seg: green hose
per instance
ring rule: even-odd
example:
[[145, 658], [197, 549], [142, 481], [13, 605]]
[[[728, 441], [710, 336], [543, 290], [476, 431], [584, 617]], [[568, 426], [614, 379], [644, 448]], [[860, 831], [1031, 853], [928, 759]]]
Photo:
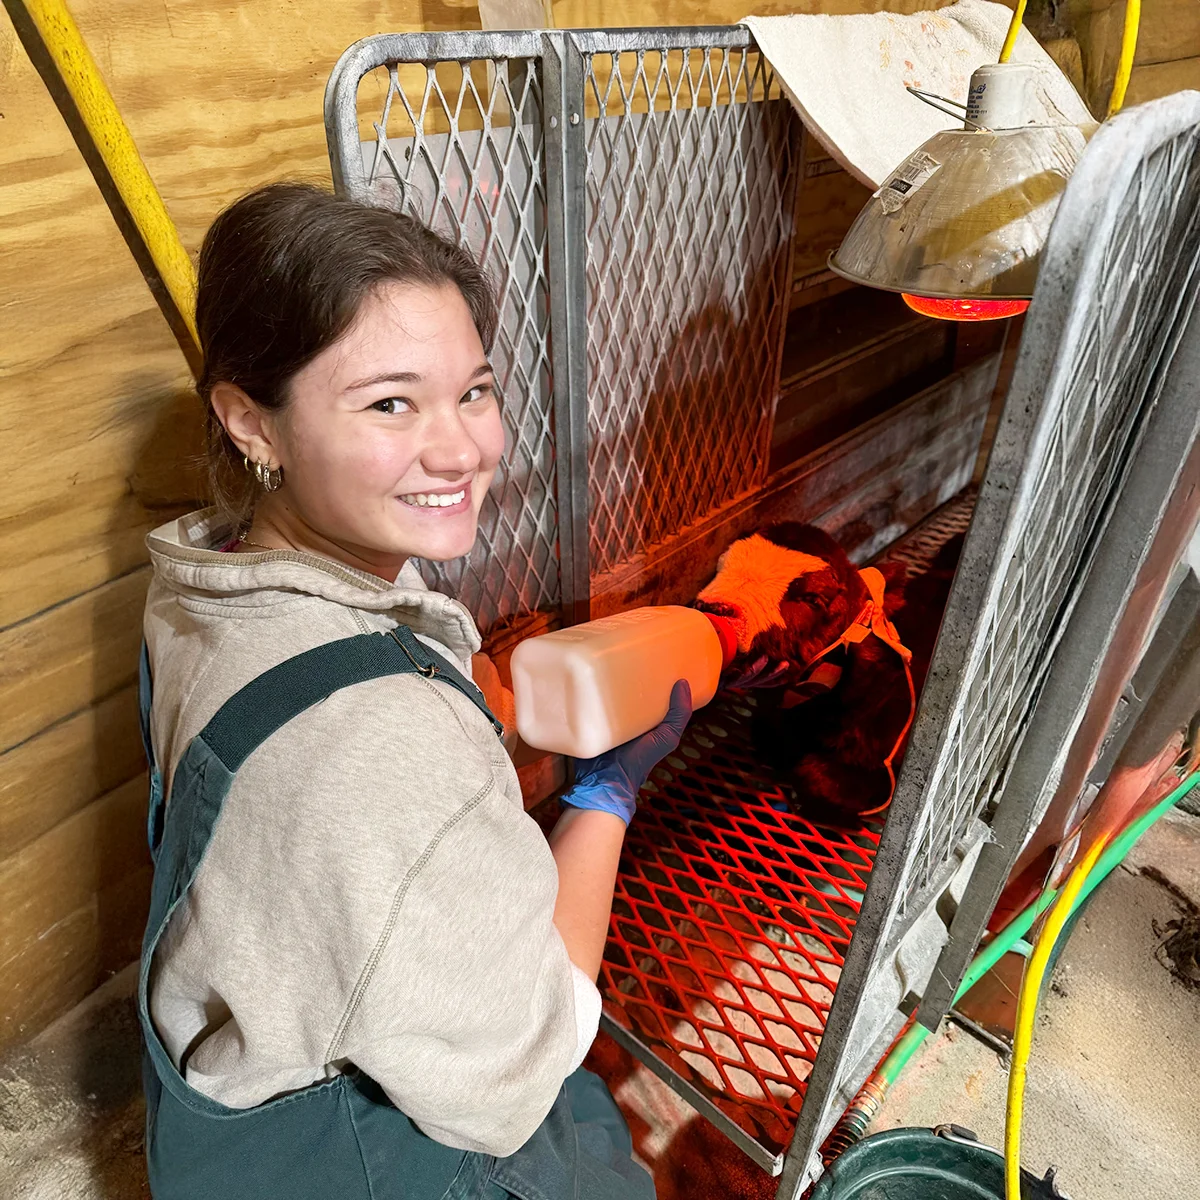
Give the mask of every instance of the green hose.
[[[1072, 909], [1076, 912], [1092, 892], [1121, 863], [1144, 832], [1200, 783], [1200, 770], [1190, 775], [1164, 799], [1115, 837], [1099, 859], [1084, 885]], [[1057, 889], [1047, 888], [1036, 902], [1016, 917], [983, 948], [972, 962], [955, 996], [955, 1001], [960, 999], [1010, 950], [1019, 949], [1028, 954], [1028, 942], [1021, 942], [1037, 920], [1049, 907], [1057, 894]], [[915, 1023], [898, 1041], [877, 1069], [873, 1078], [879, 1080], [884, 1090], [892, 1085], [931, 1031]], [[875, 1106], [883, 1099], [880, 1093]]]

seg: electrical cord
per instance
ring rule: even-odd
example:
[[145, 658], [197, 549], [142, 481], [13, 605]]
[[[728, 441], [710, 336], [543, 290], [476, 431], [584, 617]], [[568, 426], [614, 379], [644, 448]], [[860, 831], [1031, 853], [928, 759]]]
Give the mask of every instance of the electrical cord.
[[[1114, 836], [1103, 833], [1072, 872], [1036, 941], [1023, 978], [1018, 1003], [1006, 1109], [1005, 1148], [1005, 1172], [1006, 1200], [1020, 1200], [1020, 1151], [1024, 1090], [1034, 1025], [1042, 983], [1051, 953], [1068, 920], [1095, 888], [1126, 856], [1134, 843], [1151, 825], [1200, 784], [1200, 771], [1194, 771], [1153, 808]], [[1036, 910], [1052, 892], [1048, 889], [1031, 912]]]
[[[900, 1037], [850, 1105], [827, 1143], [828, 1156], [832, 1158], [862, 1138], [882, 1104], [889, 1089], [930, 1034], [929, 1030], [914, 1021]], [[1193, 772], [1163, 800], [1112, 837], [1073, 903], [1068, 918], [1078, 913], [1091, 894], [1123, 860], [1145, 831], [1192, 790], [1200, 787], [1200, 772]], [[1008, 953], [1015, 951], [1029, 958], [1034, 950], [1023, 939], [1054, 901], [1058, 893], [1053, 887], [1047, 887], [1035, 902], [1017, 916], [981, 949], [967, 971], [954, 999], [959, 1000]]]
[[1132, 72], [1140, 28], [1141, 0], [1126, 0], [1126, 9], [1120, 57], [1107, 112], [1108, 117], [1114, 116], [1123, 107]]
[[1003, 43], [998, 62], [1003, 63], [1009, 62], [1015, 46], [1022, 24], [1028, 0], [1018, 0], [1005, 39]]
[[[1126, 0], [1125, 18], [1119, 60], [1106, 116], [1110, 118], [1120, 112], [1124, 104], [1133, 68], [1139, 34], [1142, 0]], [[999, 57], [999, 63], [1008, 63], [1013, 53], [1027, 7], [1027, 0], [1018, 0]]]
[[1052, 908], [1036, 941], [1023, 976], [1018, 1002], [1006, 1107], [1005, 1142], [1005, 1184], [1006, 1200], [1021, 1200], [1021, 1129], [1025, 1086], [1039, 996], [1050, 955], [1077, 902], [1089, 876], [1107, 845], [1107, 836], [1101, 836], [1074, 869]]

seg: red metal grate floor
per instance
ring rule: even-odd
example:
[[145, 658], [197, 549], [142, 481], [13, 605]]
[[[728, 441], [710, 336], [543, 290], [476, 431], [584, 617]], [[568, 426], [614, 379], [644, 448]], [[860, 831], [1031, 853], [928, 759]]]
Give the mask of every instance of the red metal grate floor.
[[[694, 718], [677, 753], [656, 768], [626, 840], [600, 982], [607, 1014], [771, 1154], [783, 1153], [791, 1139], [883, 828], [878, 819], [846, 827], [819, 825], [789, 810], [783, 783], [758, 762], [748, 734], [754, 698], [725, 692]], [[924, 569], [943, 543], [968, 525], [974, 496], [964, 492], [883, 555], [905, 561], [911, 571]]]
[[723, 695], [694, 719], [678, 752], [657, 768], [627, 838], [600, 982], [609, 1016], [638, 1036], [668, 1066], [696, 1087], [751, 1137], [776, 1154], [786, 1149], [815, 1057], [878, 843], [879, 823], [844, 829], [817, 825], [787, 810], [785, 791], [756, 760], [749, 738], [750, 699]]

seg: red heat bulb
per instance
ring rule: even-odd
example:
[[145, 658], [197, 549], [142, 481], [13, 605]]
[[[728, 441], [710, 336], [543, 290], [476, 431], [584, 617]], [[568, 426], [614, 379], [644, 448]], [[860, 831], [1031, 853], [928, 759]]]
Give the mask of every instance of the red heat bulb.
[[1029, 307], [1031, 301], [1012, 299], [952, 299], [925, 297], [902, 293], [903, 300], [911, 309], [923, 315], [943, 320], [962, 321], [983, 321], [1007, 318], [1024, 313]]

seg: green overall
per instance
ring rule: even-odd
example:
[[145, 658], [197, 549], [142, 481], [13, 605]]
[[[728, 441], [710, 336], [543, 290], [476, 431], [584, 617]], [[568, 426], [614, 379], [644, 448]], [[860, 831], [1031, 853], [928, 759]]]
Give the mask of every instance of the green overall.
[[175, 771], [168, 805], [149, 740], [150, 673], [145, 648], [142, 655], [141, 696], [143, 734], [151, 766], [150, 843], [155, 866], [149, 919], [142, 952], [138, 1002], [145, 1046], [143, 1070], [147, 1104], [146, 1151], [154, 1200], [505, 1200], [654, 1200], [651, 1178], [632, 1161], [629, 1132], [605, 1085], [583, 1069], [568, 1077], [548, 1116], [521, 1149], [506, 1158], [454, 1149], [430, 1139], [389, 1101], [379, 1085], [355, 1069], [249, 1109], [231, 1109], [190, 1088], [171, 1061], [149, 1016], [149, 981], [154, 953], [171, 916], [191, 888], [238, 769], [255, 748], [289, 720], [344, 687], [388, 675], [418, 673], [443, 681], [469, 698], [500, 731], [478, 690], [402, 625], [387, 634], [365, 634], [320, 646], [266, 671], [227, 700], [187, 748]]

